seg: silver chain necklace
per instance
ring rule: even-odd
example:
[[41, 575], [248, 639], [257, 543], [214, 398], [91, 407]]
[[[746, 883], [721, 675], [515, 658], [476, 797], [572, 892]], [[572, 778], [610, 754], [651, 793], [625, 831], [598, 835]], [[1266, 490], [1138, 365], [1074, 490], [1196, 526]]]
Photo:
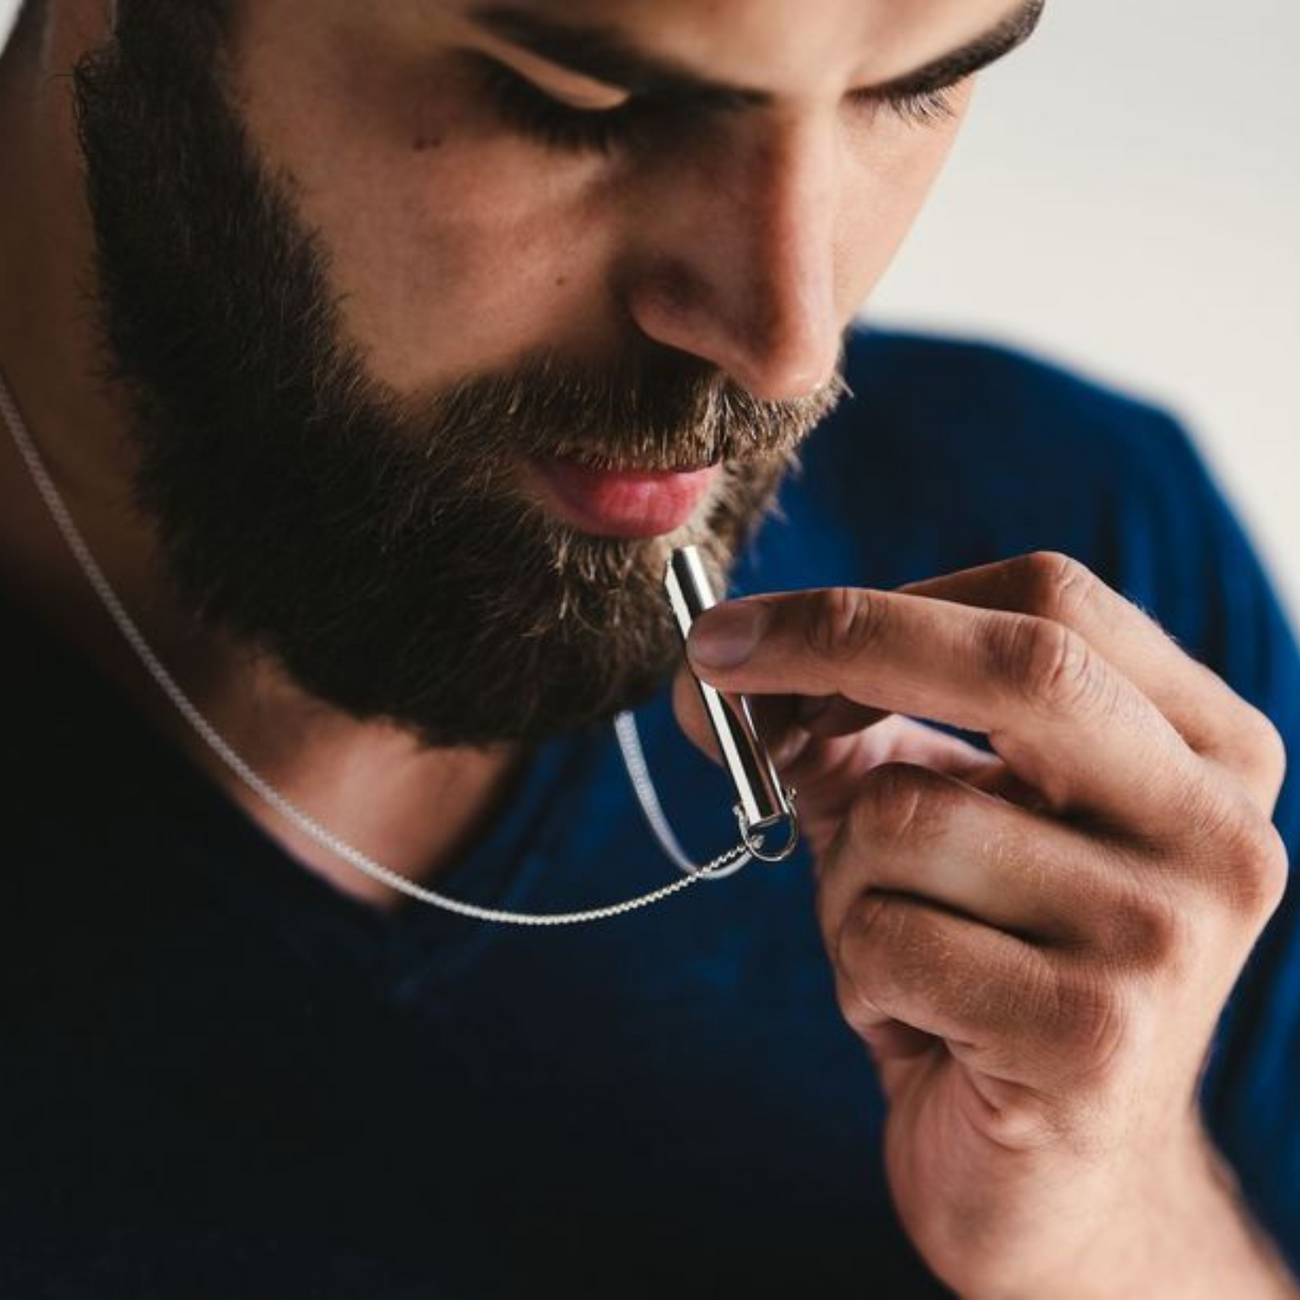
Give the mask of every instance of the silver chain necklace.
[[110, 617], [158, 687], [217, 758], [244, 785], [312, 841], [368, 877], [418, 901], [470, 919], [516, 926], [551, 927], [598, 922], [651, 906], [702, 880], [717, 880], [732, 875], [752, 859], [746, 845], [741, 843], [702, 866], [695, 866], [681, 848], [668, 823], [648, 771], [633, 714], [624, 712], [615, 719], [615, 731], [627, 773], [649, 826], [665, 853], [684, 875], [656, 890], [615, 903], [576, 912], [531, 914], [484, 907], [450, 897], [414, 883], [348, 843], [300, 807], [250, 766], [190, 699], [149, 644], [96, 561], [55, 484], [4, 377], [0, 371], [0, 411], [31, 476], [62, 537]]

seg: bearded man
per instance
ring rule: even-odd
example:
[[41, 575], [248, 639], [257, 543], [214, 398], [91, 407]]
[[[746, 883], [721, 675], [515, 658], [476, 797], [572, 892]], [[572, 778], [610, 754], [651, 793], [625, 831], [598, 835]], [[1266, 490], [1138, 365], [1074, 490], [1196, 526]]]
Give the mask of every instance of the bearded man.
[[[977, 74], [1032, 34], [1042, 0], [513, 0], [44, 0], [26, 5], [0, 67], [0, 607], [5, 653], [0, 939], [3, 1149], [0, 1277], [9, 1296], [697, 1294], [1286, 1295], [1300, 1254], [1300, 1137], [1288, 1074], [1300, 1054], [1300, 933], [1283, 885], [1300, 837], [1300, 788], [1284, 783], [1284, 743], [1300, 739], [1300, 657], [1258, 562], [1175, 422], [1152, 408], [1010, 353], [853, 327], [954, 140]], [[804, 843], [793, 861], [679, 876], [624, 713], [633, 709], [662, 809], [701, 860], [733, 842], [729, 789], [661, 588], [669, 555], [688, 544], [736, 594], [690, 632], [690, 669], [729, 696], [748, 694], [796, 805]]]

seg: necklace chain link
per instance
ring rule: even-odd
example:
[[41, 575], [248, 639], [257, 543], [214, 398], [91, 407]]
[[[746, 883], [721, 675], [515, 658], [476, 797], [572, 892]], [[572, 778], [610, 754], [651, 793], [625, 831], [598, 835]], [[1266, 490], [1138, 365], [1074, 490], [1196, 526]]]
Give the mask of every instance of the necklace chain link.
[[717, 880], [733, 874], [749, 862], [751, 855], [740, 844], [698, 867], [683, 852], [666, 819], [646, 764], [633, 714], [625, 711], [615, 719], [615, 732], [629, 779], [651, 830], [667, 856], [683, 873], [682, 877], [652, 891], [608, 905], [563, 913], [525, 913], [486, 907], [456, 899], [419, 885], [380, 863], [337, 835], [266, 780], [241, 756], [192, 701], [154, 651], [96, 561], [55, 484], [4, 377], [0, 371], [0, 411], [30, 475], [66, 544], [103, 606], [152, 679], [203, 742], [237, 779], [311, 840], [363, 874], [415, 900], [470, 919], [524, 927], [558, 927], [602, 921], [651, 906], [703, 880]]

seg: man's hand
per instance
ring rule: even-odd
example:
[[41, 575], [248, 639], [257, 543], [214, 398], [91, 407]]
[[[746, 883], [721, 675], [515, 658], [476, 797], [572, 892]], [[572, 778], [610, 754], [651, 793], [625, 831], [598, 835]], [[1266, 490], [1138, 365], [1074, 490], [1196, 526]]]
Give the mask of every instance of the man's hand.
[[[1240, 1210], [1201, 1129], [1194, 1093], [1216, 1020], [1250, 950], [1285, 887], [1286, 853], [1270, 822], [1286, 760], [1275, 728], [1209, 671], [1191, 660], [1147, 617], [1066, 556], [1035, 555], [887, 592], [838, 589], [751, 598], [724, 606], [699, 620], [688, 646], [695, 671], [719, 689], [764, 697], [760, 714], [785, 780], [799, 788], [799, 809], [817, 858], [819, 919], [845, 1017], [873, 1052], [890, 1104], [886, 1143], [887, 1172], [905, 1226], [935, 1271], [958, 1290], [1003, 1295], [1183, 1295], [1216, 1290], [1225, 1273], [1236, 1294], [1287, 1292], [1287, 1280]], [[685, 674], [678, 680], [678, 715], [698, 743], [713, 748], [698, 700]], [[936, 721], [988, 736], [992, 755], [911, 719]]]

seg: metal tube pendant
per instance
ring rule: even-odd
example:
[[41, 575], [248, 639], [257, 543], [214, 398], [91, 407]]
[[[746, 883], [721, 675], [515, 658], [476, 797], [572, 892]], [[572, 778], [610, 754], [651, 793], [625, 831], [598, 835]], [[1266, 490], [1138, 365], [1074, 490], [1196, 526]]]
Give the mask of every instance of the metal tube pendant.
[[[783, 788], [772, 759], [757, 733], [748, 699], [740, 694], [725, 694], [696, 678], [705, 709], [737, 796], [735, 811], [745, 846], [758, 859], [770, 862], [783, 861], [793, 853], [799, 838], [798, 820], [794, 805], [795, 791]], [[674, 551], [667, 565], [664, 584], [684, 644], [695, 619], [718, 602], [697, 547], [687, 546]], [[765, 847], [766, 834], [785, 822], [788, 838], [778, 850]]]

